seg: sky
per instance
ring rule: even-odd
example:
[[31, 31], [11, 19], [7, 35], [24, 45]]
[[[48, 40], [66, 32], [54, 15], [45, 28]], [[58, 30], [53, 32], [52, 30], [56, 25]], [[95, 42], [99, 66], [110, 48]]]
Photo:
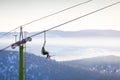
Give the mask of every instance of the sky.
[[[6, 32], [11, 30], [24, 24], [34, 20], [38, 19], [42, 17], [56, 12], [64, 9], [82, 2], [86, 1], [88, 0], [0, 0], [0, 28], [1, 26], [0, 32]], [[120, 30], [120, 4], [118, 4], [116, 5], [99, 12], [93, 14], [80, 19], [65, 25], [60, 27], [61, 28], [57, 28], [57, 30], [71, 31], [75, 31], [89, 29], [108, 30]], [[70, 20], [88, 13], [103, 7], [119, 1], [120, 0], [93, 0], [90, 2], [79, 6], [61, 13], [36, 22], [26, 26], [24, 26], [24, 31], [32, 32], [37, 31], [42, 31], [42, 30], [50, 28], [65, 22]]]

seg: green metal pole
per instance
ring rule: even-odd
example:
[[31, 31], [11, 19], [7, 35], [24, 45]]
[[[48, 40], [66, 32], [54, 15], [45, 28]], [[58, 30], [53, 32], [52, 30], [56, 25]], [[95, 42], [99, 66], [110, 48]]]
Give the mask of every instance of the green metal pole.
[[24, 65], [23, 58], [24, 58], [23, 55], [24, 57], [23, 53], [23, 49], [24, 49], [23, 45], [20, 45], [19, 48], [19, 80], [24, 80]]

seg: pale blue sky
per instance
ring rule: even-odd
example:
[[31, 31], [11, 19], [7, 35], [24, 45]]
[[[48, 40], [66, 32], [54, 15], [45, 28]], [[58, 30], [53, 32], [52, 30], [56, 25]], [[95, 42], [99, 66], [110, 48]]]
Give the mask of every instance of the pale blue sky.
[[[0, 0], [0, 27], [1, 27], [0, 31], [8, 31], [17, 27], [21, 25], [31, 21], [47, 15], [61, 10], [71, 6], [85, 1], [86, 0]], [[118, 4], [114, 6], [97, 13], [90, 15], [79, 20], [73, 22], [69, 24], [62, 26], [59, 28], [56, 29], [67, 30], [74, 30], [93, 29], [100, 29], [104, 30], [105, 29], [120, 30], [120, 4]], [[31, 32], [32, 31], [40, 31], [48, 28], [53, 27], [64, 22], [85, 14], [100, 8], [118, 1], [120, 0], [93, 0], [93, 1], [72, 9], [61, 13], [43, 20], [41, 21], [36, 22], [30, 25], [26, 26], [24, 30], [27, 31]]]

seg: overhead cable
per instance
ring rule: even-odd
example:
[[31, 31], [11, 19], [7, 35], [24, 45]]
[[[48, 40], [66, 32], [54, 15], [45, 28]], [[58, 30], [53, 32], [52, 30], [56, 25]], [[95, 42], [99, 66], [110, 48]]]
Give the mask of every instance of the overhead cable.
[[[37, 33], [30, 36], [28, 37], [33, 37], [43, 33], [51, 30], [64, 25], [77, 20], [92, 14], [98, 12], [107, 8], [111, 7], [120, 3], [120, 1], [115, 3], [114, 3], [110, 5], [104, 7], [91, 12], [81, 16], [68, 21], [53, 27], [43, 31]], [[1, 49], [0, 52], [8, 48], [8, 47]], [[10, 46], [9, 45], [9, 47], [10, 47]]]
[[22, 26], [23, 27], [24, 27], [30, 24], [38, 21], [49, 17], [60, 13], [68, 10], [81, 5], [89, 2], [93, 0], [89, 0], [84, 2], [83, 2], [72, 6], [59, 11], [48, 15], [35, 20], [29, 22], [15, 28], [0, 36], [1, 37], [6, 35], [13, 31], [14, 31]]
[[48, 31], [53, 29], [64, 25], [77, 20], [92, 14], [97, 12], [103, 10], [112, 6], [120, 3], [120, 1], [112, 4], [99, 9], [86, 14], [81, 16], [68, 21], [53, 27], [48, 29], [35, 34], [30, 36], [31, 37], [33, 37], [40, 34]]

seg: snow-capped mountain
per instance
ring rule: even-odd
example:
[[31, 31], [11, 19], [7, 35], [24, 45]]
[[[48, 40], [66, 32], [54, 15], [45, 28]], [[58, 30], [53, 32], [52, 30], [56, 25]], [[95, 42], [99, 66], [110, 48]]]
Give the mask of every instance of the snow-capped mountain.
[[[28, 54], [25, 54], [25, 57], [24, 62], [25, 62], [24, 66], [25, 72], [24, 70], [25, 80], [106, 80], [98, 73], [97, 75], [95, 74], [97, 73], [92, 72], [82, 69], [79, 68], [79, 70], [76, 68], [71, 67], [63, 64], [64, 63], [56, 62], [57, 61], [47, 59], [37, 56], [34, 55], [29, 53], [30, 54], [26, 53]], [[18, 52], [14, 51], [2, 51], [4, 52], [0, 52], [0, 80], [18, 80], [19, 78], [19, 73], [18, 75], [19, 69], [19, 61]], [[93, 75], [95, 75], [97, 76], [95, 76]]]
[[98, 57], [86, 59], [78, 60], [70, 61], [66, 61], [62, 63], [71, 67], [73, 67], [79, 70], [80, 69], [82, 68], [83, 69], [88, 71], [97, 73], [98, 75], [98, 73], [104, 76], [104, 78], [105, 76], [107, 80], [120, 80], [117, 78], [120, 78], [120, 57], [109, 55], [111, 56]]

